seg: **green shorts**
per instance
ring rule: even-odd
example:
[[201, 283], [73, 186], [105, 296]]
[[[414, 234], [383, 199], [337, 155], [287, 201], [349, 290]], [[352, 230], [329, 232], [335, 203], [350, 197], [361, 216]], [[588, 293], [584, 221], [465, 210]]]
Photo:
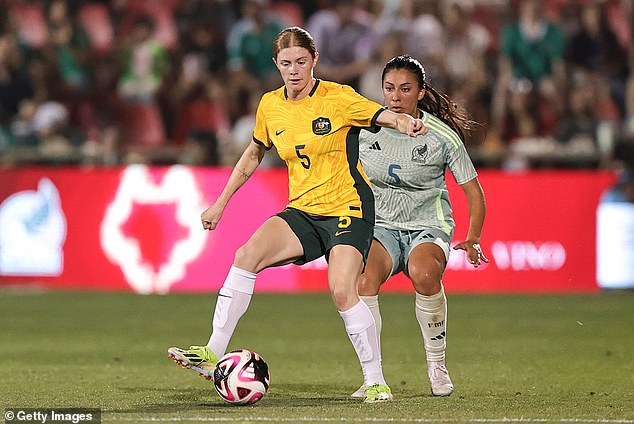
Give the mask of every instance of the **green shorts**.
[[293, 208], [287, 208], [276, 215], [285, 220], [301, 242], [304, 252], [304, 256], [293, 263], [301, 265], [314, 260], [323, 255], [328, 259], [329, 251], [336, 245], [350, 245], [355, 247], [362, 255], [365, 264], [368, 255], [373, 235], [373, 224], [361, 218], [345, 216], [336, 217], [311, 215]]

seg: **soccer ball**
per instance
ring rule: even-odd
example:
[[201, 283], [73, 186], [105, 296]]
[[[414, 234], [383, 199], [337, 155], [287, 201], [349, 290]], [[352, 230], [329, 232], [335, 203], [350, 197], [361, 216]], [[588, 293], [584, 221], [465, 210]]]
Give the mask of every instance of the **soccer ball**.
[[244, 349], [240, 349], [225, 354], [218, 362], [214, 371], [214, 387], [222, 399], [232, 404], [241, 405], [249, 405], [254, 403], [261, 399], [268, 390], [270, 379], [270, 374], [267, 364], [261, 356], [250, 350]]

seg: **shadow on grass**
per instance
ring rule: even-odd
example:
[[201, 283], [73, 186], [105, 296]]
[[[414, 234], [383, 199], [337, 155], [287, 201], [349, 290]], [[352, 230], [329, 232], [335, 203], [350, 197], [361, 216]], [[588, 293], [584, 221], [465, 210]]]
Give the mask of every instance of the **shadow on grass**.
[[120, 388], [125, 392], [143, 396], [144, 390], [152, 398], [156, 399], [156, 395], [168, 397], [170, 401], [161, 403], [145, 403], [130, 407], [105, 410], [104, 413], [110, 415], [114, 419], [117, 415], [140, 414], [144, 416], [155, 414], [188, 414], [194, 411], [198, 413], [205, 413], [205, 411], [224, 414], [242, 414], [254, 411], [277, 410], [281, 408], [289, 411], [299, 408], [315, 407], [321, 409], [325, 408], [350, 407], [356, 404], [362, 404], [361, 400], [351, 398], [343, 392], [341, 386], [330, 385], [285, 384], [287, 385], [276, 385], [274, 389], [267, 394], [263, 400], [253, 405], [240, 407], [225, 402], [212, 390], [208, 390], [197, 388], [169, 389], [151, 389], [141, 390], [137, 387]]

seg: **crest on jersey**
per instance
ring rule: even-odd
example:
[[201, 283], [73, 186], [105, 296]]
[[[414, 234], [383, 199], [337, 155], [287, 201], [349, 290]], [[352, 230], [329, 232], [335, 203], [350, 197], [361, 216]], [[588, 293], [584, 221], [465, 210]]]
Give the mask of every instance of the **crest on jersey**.
[[329, 133], [332, 129], [331, 123], [329, 119], [330, 118], [320, 117], [312, 121], [312, 129], [314, 134], [319, 135], [324, 135]]
[[412, 162], [414, 162], [420, 164], [424, 164], [426, 160], [428, 153], [428, 149], [427, 145], [416, 145], [412, 151]]

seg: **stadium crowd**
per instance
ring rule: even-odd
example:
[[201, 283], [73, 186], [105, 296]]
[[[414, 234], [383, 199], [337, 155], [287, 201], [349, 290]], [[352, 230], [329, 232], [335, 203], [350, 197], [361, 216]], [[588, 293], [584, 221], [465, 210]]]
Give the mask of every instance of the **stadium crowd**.
[[[486, 134], [465, 143], [476, 165], [514, 170], [534, 168], [610, 168], [634, 157], [634, 47], [632, 29], [634, 2], [630, 0], [315, 0], [296, 1], [260, 0], [0, 0], [0, 167], [27, 164], [75, 164], [87, 166], [110, 166], [131, 163], [214, 165], [232, 166], [251, 139], [257, 102], [263, 92], [282, 85], [272, 58], [272, 40], [285, 26], [298, 25], [310, 30], [321, 50], [315, 76], [351, 85], [365, 96], [381, 102], [380, 73], [388, 58], [407, 53], [421, 60], [433, 85], [464, 105], [487, 129]], [[276, 155], [267, 154], [263, 166], [281, 165]]]

